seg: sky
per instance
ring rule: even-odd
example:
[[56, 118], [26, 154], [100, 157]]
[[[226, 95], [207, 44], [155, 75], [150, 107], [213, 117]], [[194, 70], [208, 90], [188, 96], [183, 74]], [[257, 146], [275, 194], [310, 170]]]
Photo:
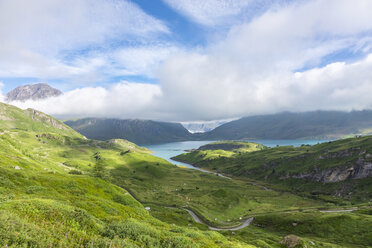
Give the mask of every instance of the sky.
[[372, 109], [372, 14], [372, 1], [366, 0], [150, 0], [0, 0], [0, 101], [5, 100], [4, 95], [17, 86], [34, 83], [46, 83], [65, 92], [60, 96], [40, 101], [10, 102], [21, 108], [31, 107], [60, 118], [94, 117], [135, 118], [187, 122], [229, 119], [252, 115], [268, 114], [286, 111], [340, 110], [344, 111]]

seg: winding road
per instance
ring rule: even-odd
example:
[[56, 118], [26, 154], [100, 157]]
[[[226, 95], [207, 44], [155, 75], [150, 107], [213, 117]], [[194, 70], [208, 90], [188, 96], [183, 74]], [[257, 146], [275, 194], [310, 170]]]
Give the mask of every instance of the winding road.
[[242, 229], [250, 225], [250, 223], [255, 219], [252, 217], [244, 221], [241, 225], [233, 227], [219, 228], [210, 226], [201, 220], [194, 212], [190, 210], [185, 208], [186, 211], [191, 215], [195, 222], [203, 224], [207, 226], [210, 230], [219, 231], [234, 231]]

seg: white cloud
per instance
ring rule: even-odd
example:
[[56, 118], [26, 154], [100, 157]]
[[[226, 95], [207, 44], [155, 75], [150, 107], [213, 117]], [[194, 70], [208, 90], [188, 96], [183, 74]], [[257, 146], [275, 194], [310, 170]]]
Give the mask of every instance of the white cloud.
[[[36, 0], [32, 1], [24, 0], [6, 0], [0, 2], [0, 35], [1, 39], [0, 54], [0, 77], [33, 77], [43, 79], [69, 79], [75, 81], [88, 81], [95, 78], [99, 80], [103, 75], [102, 69], [112, 61], [101, 53], [109, 53], [116, 48], [117, 44], [124, 44], [121, 46], [132, 46], [132, 44], [146, 44], [147, 39], [156, 40], [159, 36], [170, 33], [168, 27], [161, 21], [147, 14], [136, 5], [129, 1], [123, 0]], [[101, 51], [100, 55], [92, 58], [91, 53], [99, 53]]]
[[[194, 120], [202, 119], [206, 120], [228, 118], [253, 114], [270, 113], [287, 110], [297, 111], [323, 109], [337, 109], [370, 108], [372, 100], [369, 100], [368, 91], [372, 85], [371, 76], [368, 70], [372, 71], [371, 65], [368, 59], [352, 65], [334, 63], [322, 71], [315, 81], [316, 70], [306, 71], [302, 74], [293, 74], [297, 70], [318, 64], [324, 57], [340, 50], [357, 48], [362, 37], [372, 29], [372, 17], [367, 10], [372, 9], [372, 2], [367, 0], [352, 2], [345, 0], [335, 0], [323, 1], [319, 0], [290, 5], [278, 10], [271, 10], [247, 23], [233, 27], [226, 39], [217, 44], [207, 47], [204, 52], [180, 53], [166, 60], [160, 74], [161, 85], [166, 99], [164, 104], [169, 112], [175, 114], [177, 119]], [[304, 75], [299, 79], [293, 76]], [[358, 75], [353, 81], [353, 74]], [[346, 98], [348, 90], [351, 94]], [[337, 71], [332, 73], [329, 68]], [[333, 10], [330, 15], [328, 10]]]
[[[359, 110], [372, 108], [372, 101], [370, 94], [372, 87], [372, 54], [364, 60], [352, 64], [340, 63], [334, 63], [324, 67], [296, 73], [289, 72], [277, 73], [260, 77], [255, 75], [248, 77], [231, 68], [224, 68], [226, 72], [205, 57], [182, 57], [193, 64], [200, 70], [194, 70], [192, 75], [187, 74], [186, 62], [175, 66], [175, 62], [171, 62], [173, 66], [165, 65], [168, 72], [167, 79], [162, 87], [164, 96], [162, 105], [165, 112], [172, 113], [173, 119], [182, 120], [210, 120], [257, 114], [264, 114], [287, 111], [336, 110]], [[174, 73], [170, 78], [169, 71]], [[207, 63], [210, 67], [206, 68]]]
[[[198, 122], [209, 120], [223, 119], [256, 114], [273, 113], [283, 111], [338, 110], [359, 110], [372, 108], [372, 100], [370, 96], [372, 89], [372, 53], [363, 60], [351, 64], [341, 63], [333, 63], [321, 68], [317, 68], [301, 72], [276, 74], [272, 76], [262, 77], [258, 82], [251, 78], [240, 78], [231, 74], [230, 78], [221, 79], [226, 72], [215, 72], [212, 79], [208, 73], [205, 83], [195, 82], [193, 77], [201, 77], [200, 71], [195, 71], [195, 75], [179, 74], [177, 68], [171, 68], [166, 64], [166, 68], [175, 72], [174, 77], [169, 78], [169, 82], [176, 79], [178, 84], [170, 84], [157, 85], [128, 82], [121, 82], [113, 85], [107, 89], [100, 87], [88, 87], [69, 91], [58, 97], [37, 101], [15, 102], [10, 103], [22, 108], [34, 108], [57, 117], [98, 117], [137, 118], [187, 122], [191, 121]], [[207, 63], [206, 58], [193, 55], [186, 59], [197, 67], [202, 63]], [[179, 65], [178, 69], [184, 67], [186, 63]]]
[[161, 93], [160, 87], [156, 85], [127, 82], [123, 82], [117, 83], [106, 89], [102, 87], [88, 87], [74, 90], [67, 92], [60, 96], [37, 101], [30, 100], [25, 102], [13, 101], [12, 104], [21, 108], [33, 108], [58, 117], [88, 117], [92, 116], [101, 117], [139, 118], [151, 117], [155, 119], [155, 112], [153, 116], [155, 98], [160, 97]]
[[59, 52], [60, 49], [74, 49], [78, 46], [83, 46], [101, 43], [113, 39], [121, 39], [126, 36], [141, 36], [145, 37], [155, 33], [167, 33], [169, 31], [165, 24], [158, 20], [148, 15], [133, 3], [125, 0], [67, 0], [63, 1], [55, 0], [7, 0], [0, 2], [0, 35], [2, 38], [31, 49], [44, 52]]
[[113, 62], [110, 66], [114, 66], [113, 70], [111, 70], [111, 74], [122, 75], [145, 75], [149, 77], [154, 77], [158, 66], [170, 55], [180, 50], [180, 48], [170, 44], [162, 44], [158, 45], [152, 45], [148, 46], [132, 47], [122, 48], [115, 51], [110, 56]]

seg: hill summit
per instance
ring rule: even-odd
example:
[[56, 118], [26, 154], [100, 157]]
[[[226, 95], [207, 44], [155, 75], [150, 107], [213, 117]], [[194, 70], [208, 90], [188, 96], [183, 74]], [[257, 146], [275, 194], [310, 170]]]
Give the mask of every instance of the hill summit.
[[36, 84], [32, 84], [20, 86], [7, 93], [6, 97], [6, 101], [10, 102], [13, 101], [40, 100], [61, 95], [62, 93], [60, 90], [53, 88], [47, 84], [43, 83], [40, 83]]

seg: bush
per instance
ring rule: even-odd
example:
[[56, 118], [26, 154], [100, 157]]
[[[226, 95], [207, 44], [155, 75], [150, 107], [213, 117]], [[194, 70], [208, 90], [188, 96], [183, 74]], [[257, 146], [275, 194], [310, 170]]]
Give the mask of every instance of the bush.
[[29, 194], [34, 194], [36, 193], [45, 191], [45, 187], [39, 186], [30, 186], [26, 188], [26, 193]]
[[130, 150], [126, 150], [128, 151], [121, 151], [120, 154], [122, 156], [130, 152]]
[[96, 177], [103, 179], [109, 178], [108, 173], [105, 169], [105, 165], [101, 160], [97, 160], [97, 161], [94, 166], [93, 169], [93, 176]]
[[67, 173], [75, 175], [82, 175], [83, 173], [81, 171], [77, 170], [71, 170]]

